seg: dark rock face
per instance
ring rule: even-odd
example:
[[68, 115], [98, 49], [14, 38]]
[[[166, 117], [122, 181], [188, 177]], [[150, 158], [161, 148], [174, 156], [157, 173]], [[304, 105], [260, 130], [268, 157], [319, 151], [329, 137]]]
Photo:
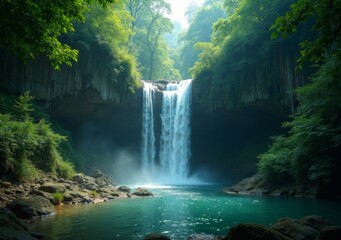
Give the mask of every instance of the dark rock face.
[[24, 219], [28, 219], [34, 217], [42, 216], [51, 214], [55, 213], [55, 211], [54, 207], [50, 202], [50, 201], [43, 197], [33, 195], [28, 197], [24, 198], [17, 199], [11, 202], [8, 207], [12, 211], [19, 217]]
[[165, 235], [157, 233], [151, 233], [144, 237], [144, 240], [171, 240], [170, 238]]
[[137, 190], [133, 193], [133, 195], [142, 197], [153, 196], [153, 194], [148, 190], [144, 188], [138, 187], [140, 188], [135, 189]]

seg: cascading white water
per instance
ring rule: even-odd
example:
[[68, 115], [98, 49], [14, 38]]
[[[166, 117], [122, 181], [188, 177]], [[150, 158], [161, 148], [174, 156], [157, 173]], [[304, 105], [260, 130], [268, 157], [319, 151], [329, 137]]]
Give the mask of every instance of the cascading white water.
[[153, 109], [153, 100], [156, 87], [151, 83], [144, 82], [143, 95], [143, 117], [142, 140], [142, 166], [144, 170], [148, 170], [151, 176], [153, 181], [157, 181], [165, 183], [177, 183], [186, 181], [189, 170], [188, 163], [190, 155], [190, 115], [191, 95], [192, 91], [191, 86], [192, 80], [185, 80], [167, 84], [165, 92], [163, 91], [161, 116], [161, 131], [159, 157], [159, 166], [157, 166], [155, 159], [156, 155], [155, 148], [154, 122]]
[[190, 121], [191, 89], [191, 84], [192, 80], [186, 80], [175, 83], [169, 83], [163, 93], [161, 117], [162, 125], [161, 131], [160, 148], [159, 156], [160, 160], [161, 172], [173, 181], [182, 181], [186, 179], [188, 175], [188, 163], [190, 155]]
[[156, 88], [152, 83], [143, 82], [144, 85], [143, 90], [143, 108], [142, 131], [142, 165], [143, 169], [149, 169], [154, 175], [155, 169], [155, 146], [154, 123], [154, 116], [153, 101], [154, 95]]

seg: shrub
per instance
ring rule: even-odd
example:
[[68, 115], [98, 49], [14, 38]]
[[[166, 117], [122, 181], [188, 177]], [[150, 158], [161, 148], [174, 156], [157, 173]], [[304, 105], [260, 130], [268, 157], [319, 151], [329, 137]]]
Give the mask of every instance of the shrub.
[[53, 198], [54, 204], [57, 205], [61, 203], [62, 203], [62, 202], [64, 198], [64, 194], [60, 192], [56, 192], [52, 194]]
[[71, 163], [63, 161], [58, 150], [58, 146], [62, 141], [66, 141], [66, 137], [58, 134], [53, 131], [50, 123], [42, 119], [35, 123], [29, 114], [32, 110], [32, 105], [30, 102], [32, 99], [27, 92], [24, 95], [20, 96], [14, 105], [15, 111], [15, 118], [8, 114], [0, 114], [0, 174], [19, 179], [31, 179], [39, 176], [38, 169], [60, 175], [65, 178], [71, 178], [75, 172]]
[[63, 159], [59, 156], [57, 159], [57, 162], [56, 171], [59, 176], [67, 179], [71, 179], [75, 174], [74, 166], [70, 162], [62, 160]]
[[97, 196], [97, 192], [98, 191], [94, 190], [90, 192], [90, 196], [93, 198], [96, 198]]

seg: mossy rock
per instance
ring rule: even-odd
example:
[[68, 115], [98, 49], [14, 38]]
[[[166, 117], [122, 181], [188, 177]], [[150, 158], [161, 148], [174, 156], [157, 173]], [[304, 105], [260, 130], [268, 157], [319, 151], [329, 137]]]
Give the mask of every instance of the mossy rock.
[[43, 216], [55, 213], [55, 209], [54, 207], [49, 200], [41, 196], [40, 196], [33, 195], [28, 197], [17, 199], [11, 202], [8, 207], [13, 212], [14, 212], [17, 217], [25, 219], [29, 219], [34, 217]]

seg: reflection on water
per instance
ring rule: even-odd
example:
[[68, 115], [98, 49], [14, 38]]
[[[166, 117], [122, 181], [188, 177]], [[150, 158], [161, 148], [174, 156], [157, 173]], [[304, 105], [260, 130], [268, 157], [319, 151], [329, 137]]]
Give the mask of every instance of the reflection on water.
[[340, 202], [324, 201], [318, 201], [311, 199], [302, 199], [267, 197], [231, 196], [221, 193], [219, 186], [207, 186], [201, 186], [153, 187], [154, 198], [117, 199], [110, 202], [85, 205], [61, 206], [57, 207], [57, 214], [36, 221], [31, 225], [34, 231], [45, 233], [51, 239], [141, 239], [150, 232], [158, 232], [165, 233], [173, 239], [184, 239], [192, 233], [203, 233], [218, 235], [226, 235], [230, 227], [241, 222], [256, 222], [262, 224], [269, 225], [281, 217], [294, 217], [298, 218], [307, 215], [316, 214], [324, 216], [331, 220], [333, 224], [341, 224], [339, 213], [341, 208]]

